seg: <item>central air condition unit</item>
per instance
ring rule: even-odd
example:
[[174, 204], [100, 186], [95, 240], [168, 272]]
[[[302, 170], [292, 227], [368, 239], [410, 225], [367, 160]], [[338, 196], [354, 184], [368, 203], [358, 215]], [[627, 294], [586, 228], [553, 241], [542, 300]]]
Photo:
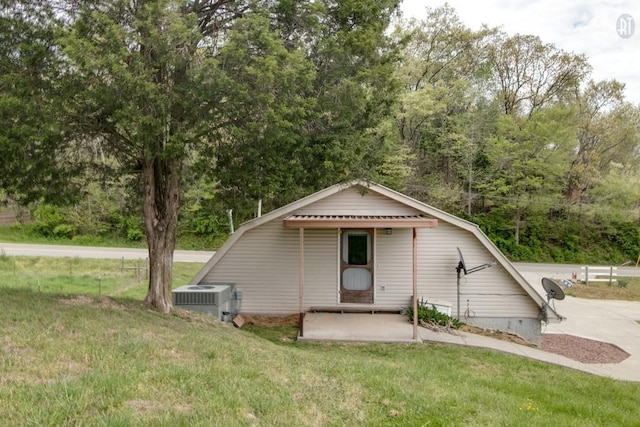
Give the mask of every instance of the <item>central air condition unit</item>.
[[173, 301], [174, 306], [214, 316], [220, 320], [228, 321], [236, 315], [239, 309], [238, 292], [234, 292], [235, 288], [235, 283], [220, 282], [210, 283], [205, 282], [198, 285], [188, 285], [177, 288], [172, 291]]

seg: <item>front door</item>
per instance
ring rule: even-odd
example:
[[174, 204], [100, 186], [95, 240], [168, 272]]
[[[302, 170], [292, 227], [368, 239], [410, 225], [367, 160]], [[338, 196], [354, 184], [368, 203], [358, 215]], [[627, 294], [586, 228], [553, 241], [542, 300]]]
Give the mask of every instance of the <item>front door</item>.
[[360, 303], [369, 304], [373, 303], [373, 229], [351, 229], [347, 230], [342, 230], [341, 251], [341, 260], [340, 303]]

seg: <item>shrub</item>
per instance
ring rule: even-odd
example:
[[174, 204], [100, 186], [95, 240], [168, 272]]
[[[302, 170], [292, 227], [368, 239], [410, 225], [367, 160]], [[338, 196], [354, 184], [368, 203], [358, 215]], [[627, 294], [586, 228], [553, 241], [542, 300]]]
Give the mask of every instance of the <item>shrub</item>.
[[130, 226], [127, 231], [127, 238], [131, 241], [141, 241], [144, 236], [144, 235], [143, 231], [138, 228], [134, 226]]
[[74, 235], [76, 233], [76, 229], [73, 225], [65, 224], [60, 224], [54, 228], [52, 233], [54, 237], [71, 239]]
[[58, 207], [46, 204], [40, 207], [34, 211], [35, 224], [33, 228], [37, 234], [47, 237], [54, 235], [55, 228], [63, 223], [64, 219]]
[[[451, 327], [458, 330], [464, 323], [452, 317], [438, 311], [434, 305], [429, 303], [421, 298], [418, 302], [418, 321], [437, 325], [445, 327]], [[407, 315], [412, 322], [413, 320], [413, 307], [410, 306], [404, 309], [403, 314]]]

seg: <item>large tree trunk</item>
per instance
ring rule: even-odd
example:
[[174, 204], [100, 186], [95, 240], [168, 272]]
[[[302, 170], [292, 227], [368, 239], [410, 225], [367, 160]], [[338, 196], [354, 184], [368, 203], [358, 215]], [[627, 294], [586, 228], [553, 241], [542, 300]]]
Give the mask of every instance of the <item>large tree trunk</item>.
[[144, 160], [142, 169], [144, 188], [143, 202], [144, 206], [144, 220], [149, 252], [149, 284], [145, 303], [162, 312], [169, 312], [172, 308], [172, 300], [171, 296], [173, 255], [175, 249], [181, 175], [181, 161], [177, 159], [156, 159]]

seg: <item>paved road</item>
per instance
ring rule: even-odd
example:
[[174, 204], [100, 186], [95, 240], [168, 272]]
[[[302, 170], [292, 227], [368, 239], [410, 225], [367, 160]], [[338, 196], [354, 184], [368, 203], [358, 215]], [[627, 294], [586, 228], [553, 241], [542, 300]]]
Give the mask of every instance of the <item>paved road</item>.
[[[12, 256], [40, 256], [121, 259], [132, 259], [147, 258], [147, 249], [92, 247], [57, 245], [47, 245], [4, 243], [0, 242], [0, 252]], [[536, 273], [546, 275], [550, 277], [570, 279], [573, 272], [580, 274], [580, 265], [529, 263], [513, 263], [520, 273]], [[195, 251], [175, 250], [173, 259], [178, 262], [198, 262], [205, 263], [216, 253], [212, 251]], [[627, 277], [640, 277], [640, 268], [632, 267], [617, 267], [618, 276]]]
[[[143, 259], [148, 257], [147, 249], [92, 247], [57, 245], [45, 245], [6, 243], [0, 242], [0, 253], [4, 253], [11, 256], [35, 256], [58, 257], [98, 258], [107, 259]], [[215, 252], [201, 251], [194, 251], [176, 250], [174, 253], [174, 261], [179, 262], [199, 262], [204, 263], [208, 261]]]

